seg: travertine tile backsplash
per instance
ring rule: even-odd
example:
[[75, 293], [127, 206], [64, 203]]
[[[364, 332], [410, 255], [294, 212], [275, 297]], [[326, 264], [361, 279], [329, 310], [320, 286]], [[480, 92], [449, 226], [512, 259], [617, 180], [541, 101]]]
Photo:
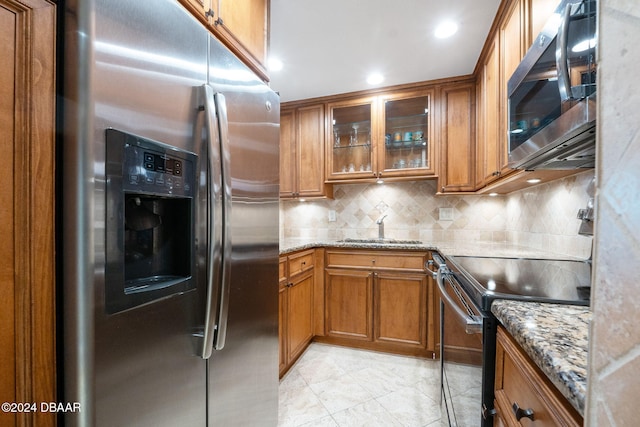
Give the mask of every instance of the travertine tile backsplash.
[[599, 2], [598, 83], [598, 171], [595, 256], [592, 296], [593, 319], [590, 332], [587, 412], [584, 425], [588, 427], [613, 426], [630, 426], [638, 424], [637, 404], [640, 393], [640, 339], [638, 300], [640, 269], [640, 156], [640, 122], [638, 118], [640, 99], [637, 95], [639, 86], [638, 72], [640, 62], [640, 2], [631, 0], [609, 0]]
[[[351, 238], [374, 238], [378, 236], [378, 227], [374, 221], [385, 213], [385, 237], [402, 239], [416, 239], [429, 243], [464, 241], [493, 242], [506, 242], [573, 256], [589, 257], [591, 247], [591, 238], [577, 235], [580, 222], [576, 217], [578, 209], [585, 207], [588, 199], [586, 189], [593, 176], [593, 172], [587, 172], [548, 184], [543, 184], [505, 196], [436, 196], [436, 182], [431, 180], [400, 183], [335, 185], [334, 190], [334, 200], [300, 201], [281, 201], [280, 234], [281, 239], [303, 238], [321, 240]], [[452, 219], [440, 219], [440, 208], [451, 209]], [[336, 222], [329, 222], [329, 213], [332, 209], [336, 214]]]

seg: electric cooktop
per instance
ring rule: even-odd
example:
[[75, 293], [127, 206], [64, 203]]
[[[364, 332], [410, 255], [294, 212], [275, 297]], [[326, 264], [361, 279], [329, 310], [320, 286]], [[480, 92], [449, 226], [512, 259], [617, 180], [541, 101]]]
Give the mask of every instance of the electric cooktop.
[[491, 301], [495, 299], [514, 299], [584, 305], [589, 305], [589, 300], [591, 280], [591, 263], [587, 261], [557, 260], [518, 258], [504, 258], [457, 256], [450, 256], [447, 263], [453, 274], [474, 299], [487, 311], [490, 307]]

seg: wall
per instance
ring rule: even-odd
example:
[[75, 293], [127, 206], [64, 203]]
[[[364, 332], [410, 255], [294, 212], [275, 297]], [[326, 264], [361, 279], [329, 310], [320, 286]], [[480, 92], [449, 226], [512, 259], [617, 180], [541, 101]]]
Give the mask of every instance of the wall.
[[593, 318], [591, 329], [589, 359], [589, 385], [585, 426], [638, 426], [636, 407], [640, 389], [640, 330], [638, 323], [637, 293], [640, 274], [640, 199], [640, 123], [638, 116], [640, 101], [638, 97], [638, 71], [640, 64], [640, 3], [636, 0], [610, 0], [600, 3], [598, 94], [599, 107], [596, 223], [595, 256]]
[[[575, 220], [578, 209], [584, 207], [588, 199], [586, 188], [593, 176], [591, 171], [548, 184], [539, 185], [504, 196], [436, 196], [436, 182], [431, 180], [401, 183], [336, 185], [334, 189], [334, 199], [303, 202], [281, 201], [281, 239], [322, 240], [337, 240], [345, 238], [374, 238], [378, 236], [378, 228], [375, 222], [381, 215], [387, 214], [385, 221], [385, 236], [400, 239], [416, 239], [427, 243], [476, 242], [505, 242], [568, 255], [589, 257], [591, 249], [591, 238], [576, 235], [581, 221]], [[452, 220], [440, 220], [440, 208], [451, 208], [453, 215]], [[337, 220], [333, 222], [328, 221], [330, 209], [335, 211]]]

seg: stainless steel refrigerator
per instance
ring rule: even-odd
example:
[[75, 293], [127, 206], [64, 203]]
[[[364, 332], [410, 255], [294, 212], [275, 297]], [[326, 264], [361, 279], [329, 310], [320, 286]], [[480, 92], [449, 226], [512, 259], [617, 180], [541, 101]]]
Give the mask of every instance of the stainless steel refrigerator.
[[277, 298], [279, 143], [279, 97], [210, 34], [174, 0], [137, 1], [123, 0], [70, 0], [65, 3], [61, 141], [62, 247], [63, 294], [60, 320], [63, 326], [63, 401], [80, 403], [80, 411], [63, 415], [65, 426], [274, 426], [277, 422], [278, 353]]

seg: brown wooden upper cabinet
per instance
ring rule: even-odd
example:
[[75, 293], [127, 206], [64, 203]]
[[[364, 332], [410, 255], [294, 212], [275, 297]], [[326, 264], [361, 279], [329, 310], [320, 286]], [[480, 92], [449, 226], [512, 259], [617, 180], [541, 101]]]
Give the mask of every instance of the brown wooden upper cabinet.
[[377, 113], [377, 105], [375, 96], [360, 99], [331, 102], [328, 105], [328, 115], [331, 132], [326, 138], [327, 154], [327, 180], [332, 181], [363, 179], [375, 177], [378, 169], [377, 160], [374, 154], [374, 147], [377, 143], [378, 136], [374, 117]]
[[506, 147], [506, 140], [501, 134], [500, 81], [500, 59], [499, 38], [495, 37], [489, 47], [488, 53], [479, 70], [478, 83], [478, 94], [476, 154], [476, 182], [478, 187], [484, 186], [498, 179], [502, 173], [503, 157], [507, 154], [502, 144]]
[[325, 121], [324, 104], [302, 106], [297, 108], [285, 108], [281, 109], [280, 138], [280, 198], [311, 198], [332, 197], [332, 190], [330, 185], [325, 184], [324, 171], [324, 139]]
[[475, 93], [476, 87], [473, 81], [467, 83], [445, 86], [440, 88], [439, 101], [440, 106], [439, 139], [441, 146], [441, 163], [438, 178], [439, 193], [458, 192], [471, 192], [475, 190], [475, 155], [474, 151], [475, 143]]
[[265, 81], [269, 81], [266, 70], [266, 64], [269, 33], [269, 16], [268, 12], [270, 4], [269, 0], [179, 0], [188, 10], [202, 22], [232, 51], [238, 56]]
[[334, 182], [350, 182], [366, 180], [393, 178], [393, 179], [431, 177], [435, 175], [435, 156], [432, 114], [433, 90], [428, 89], [386, 93], [381, 95], [328, 102], [329, 131], [327, 133], [327, 180]]

